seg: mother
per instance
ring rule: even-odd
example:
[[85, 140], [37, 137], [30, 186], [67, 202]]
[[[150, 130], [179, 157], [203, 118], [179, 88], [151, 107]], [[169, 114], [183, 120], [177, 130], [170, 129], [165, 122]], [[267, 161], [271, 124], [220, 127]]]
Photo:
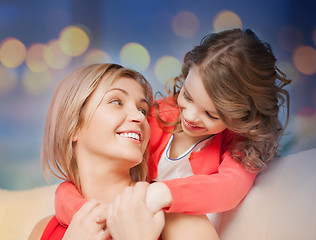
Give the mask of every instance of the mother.
[[[76, 238], [73, 234], [77, 232], [81, 239], [105, 239], [106, 233], [105, 212], [108, 204], [128, 186], [134, 185], [136, 181], [146, 180], [147, 156], [146, 150], [150, 134], [150, 129], [146, 116], [152, 105], [152, 90], [150, 85], [142, 75], [136, 72], [115, 64], [95, 64], [77, 69], [66, 76], [60, 83], [55, 92], [48, 111], [42, 149], [42, 162], [44, 170], [47, 175], [50, 171], [56, 176], [73, 183], [85, 198], [92, 201], [83, 207], [74, 219], [73, 226], [66, 235], [64, 239]], [[136, 239], [157, 239], [162, 229], [164, 222], [162, 210], [153, 215], [144, 205], [144, 194], [147, 186], [138, 185], [132, 190], [128, 187], [122, 196], [133, 199], [139, 210], [138, 216], [144, 216], [152, 222], [146, 222], [152, 227], [149, 234], [147, 228], [142, 228], [134, 233]], [[30, 239], [48, 239], [62, 239], [68, 227], [61, 225], [55, 217], [49, 217], [42, 220], [35, 228], [31, 235]], [[127, 225], [126, 230], [122, 224], [119, 231], [114, 226], [110, 233], [117, 239], [123, 239], [122, 232], [129, 230]], [[113, 212], [116, 208], [112, 206], [112, 215], [115, 219]], [[134, 239], [131, 235], [128, 239]], [[80, 226], [77, 230], [75, 226]]]

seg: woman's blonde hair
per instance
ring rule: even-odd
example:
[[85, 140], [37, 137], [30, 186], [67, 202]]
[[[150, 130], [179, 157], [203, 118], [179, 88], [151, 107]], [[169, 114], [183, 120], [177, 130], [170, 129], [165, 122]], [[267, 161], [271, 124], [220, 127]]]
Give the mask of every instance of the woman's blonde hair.
[[[122, 77], [127, 77], [138, 82], [143, 87], [146, 99], [151, 107], [153, 103], [153, 97], [151, 85], [148, 82], [141, 74], [133, 70], [125, 68], [116, 64], [94, 64], [82, 67], [68, 74], [59, 84], [56, 89], [50, 104], [47, 116], [43, 139], [41, 154], [42, 166], [47, 177], [51, 173], [61, 179], [70, 181], [75, 184], [78, 189], [80, 189], [80, 182], [77, 163], [74, 155], [72, 139], [75, 133], [83, 127], [83, 123], [88, 125], [95, 111], [102, 100], [107, 89], [117, 80]], [[132, 180], [136, 181], [145, 180], [147, 175], [147, 165], [148, 153], [146, 149], [143, 161], [135, 167], [131, 168], [130, 173]], [[89, 103], [92, 108], [86, 109], [87, 101], [94, 101]]]
[[[169, 93], [173, 98], [175, 102], [184, 81], [193, 65], [197, 67], [205, 88], [214, 104], [220, 118], [227, 126], [232, 131], [239, 135], [243, 141], [236, 141], [230, 151], [233, 157], [244, 165], [247, 169], [260, 169], [264, 167], [266, 162], [272, 158], [277, 152], [279, 146], [278, 141], [284, 130], [287, 124], [289, 116], [289, 93], [283, 88], [292, 81], [285, 78], [287, 76], [276, 67], [276, 59], [269, 44], [260, 41], [256, 35], [250, 30], [243, 31], [239, 29], [234, 29], [208, 35], [202, 40], [201, 44], [195, 47], [185, 55], [181, 75], [174, 80]], [[279, 110], [286, 103], [286, 121], [283, 127], [279, 119]]]

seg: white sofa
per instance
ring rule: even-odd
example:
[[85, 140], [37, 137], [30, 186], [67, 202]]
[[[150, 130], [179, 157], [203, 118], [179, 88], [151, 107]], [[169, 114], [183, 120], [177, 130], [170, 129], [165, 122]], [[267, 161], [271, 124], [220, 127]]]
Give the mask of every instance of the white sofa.
[[[316, 148], [283, 157], [275, 160], [270, 163], [267, 169], [258, 176], [252, 189], [245, 199], [233, 210], [224, 213], [219, 231], [221, 240], [316, 240], [316, 234]], [[0, 240], [22, 240], [27, 238], [35, 224], [42, 218], [53, 213], [54, 197], [54, 191], [58, 185], [49, 185], [51, 186], [42, 187], [24, 191], [14, 191], [0, 190]]]

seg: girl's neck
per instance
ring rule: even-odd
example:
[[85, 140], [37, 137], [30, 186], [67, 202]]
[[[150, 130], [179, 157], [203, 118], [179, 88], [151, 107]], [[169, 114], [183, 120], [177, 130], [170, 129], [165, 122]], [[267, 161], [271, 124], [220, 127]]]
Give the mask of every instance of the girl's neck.
[[207, 138], [209, 136], [203, 136], [193, 137], [189, 136], [182, 131], [181, 126], [180, 124], [176, 126], [173, 140], [170, 146], [170, 150], [169, 154], [170, 158], [176, 159], [177, 157], [187, 151], [191, 147], [201, 141]]

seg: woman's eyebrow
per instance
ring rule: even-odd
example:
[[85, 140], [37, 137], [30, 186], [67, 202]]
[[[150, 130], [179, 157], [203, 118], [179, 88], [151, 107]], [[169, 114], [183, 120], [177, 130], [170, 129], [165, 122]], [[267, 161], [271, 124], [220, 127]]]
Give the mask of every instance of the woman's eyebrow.
[[124, 89], [118, 88], [113, 88], [109, 90], [106, 92], [106, 93], [116, 90], [120, 91], [125, 94], [128, 95], [128, 91], [127, 93]]
[[[126, 95], [129, 95], [129, 93], [123, 89], [119, 88], [113, 88], [109, 90], [104, 94], [110, 93], [108, 92], [115, 91], [116, 90], [121, 92]], [[140, 99], [141, 104], [142, 103], [146, 103], [145, 104], [149, 105], [149, 103], [147, 99], [144, 98]]]

